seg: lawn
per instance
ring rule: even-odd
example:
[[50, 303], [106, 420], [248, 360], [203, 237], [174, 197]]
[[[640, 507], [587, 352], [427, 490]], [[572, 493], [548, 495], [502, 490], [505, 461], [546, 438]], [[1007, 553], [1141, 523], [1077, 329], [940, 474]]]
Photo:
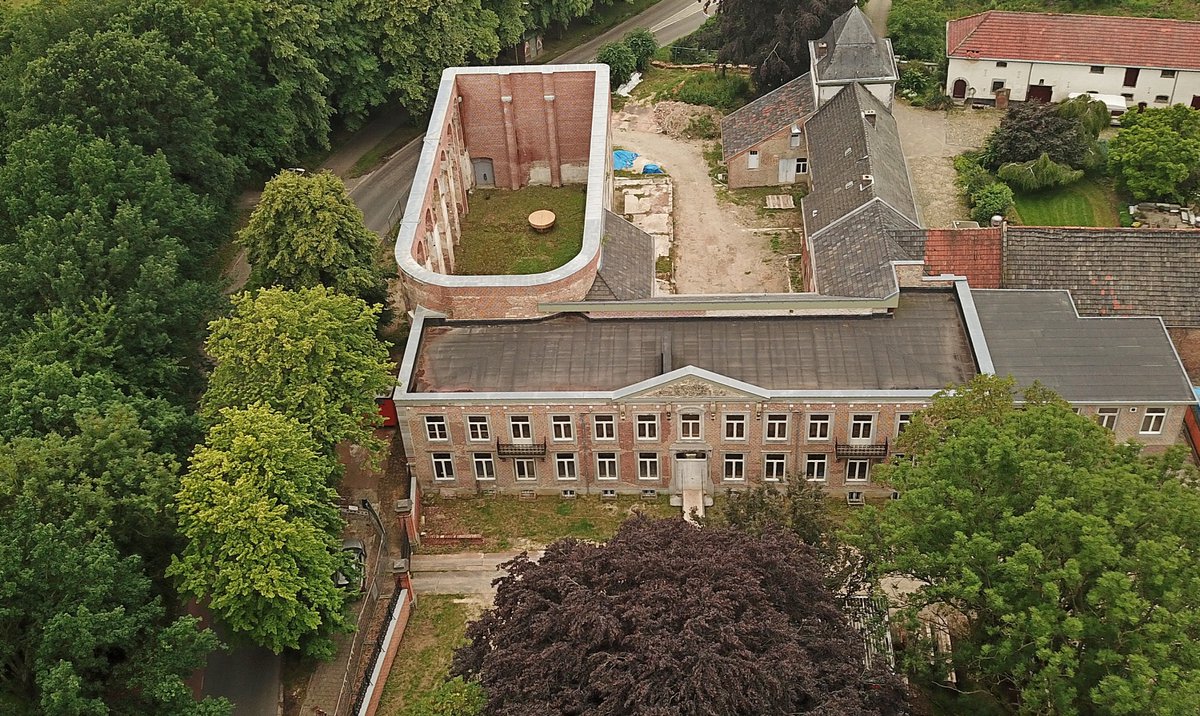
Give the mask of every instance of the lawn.
[[685, 69], [652, 67], [645, 74], [642, 81], [631, 91], [631, 98], [642, 100], [648, 103], [669, 100], [714, 107], [728, 113], [746, 104], [753, 96], [753, 88], [748, 75], [734, 72], [723, 73], [707, 69]]
[[[561, 187], [528, 186], [515, 191], [499, 189], [482, 189], [474, 192], [469, 201], [469, 210], [462, 222], [460, 243], [456, 256], [456, 274], [464, 275], [536, 274], [562, 266], [576, 256], [582, 248], [586, 187], [581, 184]], [[529, 226], [528, 215], [540, 209], [552, 210], [556, 216], [555, 226], [549, 232], [537, 233]]]
[[1033, 226], [1091, 226], [1114, 227], [1120, 226], [1118, 214], [1118, 200], [1114, 192], [1107, 186], [1085, 179], [1068, 186], [1051, 191], [1034, 194], [1017, 194], [1015, 198], [1016, 209], [1021, 224]]
[[[652, 502], [632, 497], [622, 497], [617, 500], [603, 501], [596, 497], [580, 497], [574, 500], [563, 500], [555, 496], [541, 496], [534, 500], [524, 501], [508, 496], [488, 497], [440, 499], [427, 506], [425, 512], [426, 530], [431, 533], [470, 533], [484, 535], [483, 551], [500, 551], [547, 544], [559, 538], [570, 537], [600, 541], [611, 537], [623, 521], [639, 511], [653, 517], [676, 517], [681, 515], [680, 508], [671, 506], [665, 495]], [[423, 548], [422, 552], [439, 551], [435, 548]], [[454, 547], [449, 551], [457, 551], [462, 548]]]
[[442, 595], [427, 595], [419, 597], [406, 628], [395, 659], [385, 683], [378, 712], [379, 716], [405, 716], [419, 696], [444, 681], [447, 677], [455, 648], [465, 642], [465, 632], [467, 621], [475, 616], [473, 605], [460, 596]]

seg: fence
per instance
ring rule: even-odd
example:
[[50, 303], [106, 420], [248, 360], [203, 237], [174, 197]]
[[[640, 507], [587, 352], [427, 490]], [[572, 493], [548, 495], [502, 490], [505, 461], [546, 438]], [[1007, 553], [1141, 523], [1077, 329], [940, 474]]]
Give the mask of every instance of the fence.
[[[400, 575], [386, 610], [388, 618], [384, 628], [380, 630], [373, 644], [368, 668], [361, 681], [352, 705], [351, 714], [358, 716], [373, 716], [380, 700], [383, 684], [386, 680], [415, 598], [407, 575]], [[402, 559], [410, 559], [412, 549], [406, 521], [402, 519], [399, 523]]]

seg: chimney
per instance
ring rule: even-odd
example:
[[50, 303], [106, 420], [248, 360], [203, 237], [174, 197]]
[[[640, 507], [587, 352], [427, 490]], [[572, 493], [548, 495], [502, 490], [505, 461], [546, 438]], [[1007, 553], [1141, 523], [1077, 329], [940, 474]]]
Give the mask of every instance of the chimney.
[[877, 126], [876, 125], [876, 114], [875, 110], [865, 110], [863, 113], [864, 120], [868, 123], [873, 127]]
[[816, 44], [816, 55], [818, 59], [825, 57], [828, 52], [828, 43], [821, 41]]

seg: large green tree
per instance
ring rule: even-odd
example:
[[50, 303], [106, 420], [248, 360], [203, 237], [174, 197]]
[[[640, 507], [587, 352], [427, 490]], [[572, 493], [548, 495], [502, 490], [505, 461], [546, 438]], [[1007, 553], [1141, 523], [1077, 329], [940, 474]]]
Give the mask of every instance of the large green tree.
[[1165, 108], [1157, 108], [1136, 112], [1129, 112], [1122, 116], [1122, 128], [1109, 143], [1108, 166], [1113, 175], [1137, 200], [1162, 200], [1186, 202], [1200, 187], [1200, 111], [1181, 105]]
[[810, 62], [808, 42], [821, 37], [830, 27], [834, 19], [854, 6], [854, 0], [723, 0], [719, 6], [720, 30], [724, 43], [718, 53], [721, 61], [747, 63], [755, 66], [753, 77], [757, 91], [765, 93], [809, 71]]
[[224, 409], [202, 445], [195, 450], [177, 498], [180, 531], [188, 543], [167, 572], [179, 579], [182, 590], [206, 601], [210, 609], [233, 630], [278, 653], [286, 649], [302, 649], [312, 656], [332, 655], [331, 633], [351, 628], [344, 611], [345, 595], [333, 582], [333, 573], [346, 565], [337, 541], [343, 526], [334, 504], [336, 493], [328, 484], [331, 462], [300, 423], [258, 403], [245, 409]]
[[930, 604], [957, 609], [968, 626], [957, 639], [949, 664], [1022, 714], [1180, 714], [1193, 712], [1200, 697], [1200, 492], [1185, 480], [1181, 454], [1141, 455], [1137, 446], [1114, 444], [1113, 435], [1042, 388], [1026, 390], [1022, 404], [1016, 404], [1011, 380], [983, 377], [942, 395], [907, 428], [897, 446], [910, 458], [882, 468], [879, 476], [900, 491], [901, 498], [883, 508], [864, 510], [856, 527], [862, 549], [877, 553], [882, 573], [907, 575], [922, 585], [904, 601], [912, 612]]
[[307, 426], [325, 454], [332, 454], [337, 444], [345, 440], [373, 446], [372, 428], [379, 420], [374, 399], [393, 382], [386, 344], [374, 335], [379, 308], [320, 286], [295, 291], [273, 288], [234, 296], [232, 314], [211, 323], [207, 351], [216, 362], [204, 400], [204, 413], [214, 420], [222, 409], [261, 402]]
[[216, 716], [230, 712], [227, 702], [210, 700], [195, 702], [186, 680], [218, 643], [214, 633], [200, 630], [194, 617], [170, 619], [136, 556], [122, 556], [107, 536], [73, 518], [45, 522], [40, 516], [42, 509], [24, 494], [7, 505], [0, 526], [0, 661], [0, 703], [6, 713], [56, 716]]
[[994, 172], [1004, 164], [1034, 161], [1044, 154], [1052, 161], [1074, 168], [1087, 168], [1095, 165], [1099, 159], [1095, 137], [1086, 123], [1075, 112], [1061, 112], [1058, 105], [1035, 102], [1026, 102], [1011, 106], [998, 126], [989, 136], [981, 153], [981, 161], [986, 168]]
[[284, 171], [267, 183], [261, 198], [246, 227], [239, 232], [238, 240], [246, 249], [252, 268], [251, 281], [256, 286], [280, 286], [289, 290], [322, 285], [348, 295], [364, 298], [382, 294], [382, 276], [375, 260], [380, 238], [364, 226], [362, 213], [350, 197], [341, 179], [329, 172], [305, 175]]
[[888, 34], [892, 42], [894, 53], [908, 59], [924, 60], [931, 62], [939, 62], [945, 58], [945, 44], [946, 16], [939, 0], [900, 0], [892, 5], [887, 17]]

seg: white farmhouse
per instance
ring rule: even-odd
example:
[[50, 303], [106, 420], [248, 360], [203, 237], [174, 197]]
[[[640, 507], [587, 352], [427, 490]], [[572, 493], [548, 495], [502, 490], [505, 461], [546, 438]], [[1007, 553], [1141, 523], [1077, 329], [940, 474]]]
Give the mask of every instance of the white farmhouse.
[[1124, 96], [1130, 106], [1154, 107], [1181, 103], [1200, 109], [1200, 22], [1146, 18], [988, 11], [947, 22], [947, 93], [958, 102], [993, 103], [999, 94], [1015, 101], [1060, 101], [1075, 93]]

